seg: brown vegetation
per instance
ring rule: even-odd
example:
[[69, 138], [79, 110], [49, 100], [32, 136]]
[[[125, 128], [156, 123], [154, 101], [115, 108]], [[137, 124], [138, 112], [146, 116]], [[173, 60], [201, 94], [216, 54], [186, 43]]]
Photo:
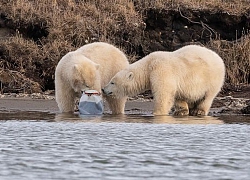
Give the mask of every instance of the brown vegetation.
[[199, 43], [211, 48], [220, 54], [225, 61], [227, 69], [227, 73], [226, 82], [233, 85], [246, 84], [250, 83], [250, 35], [248, 34], [250, 27], [250, 9], [248, 0], [213, 0], [211, 1], [199, 0], [106, 0], [4, 0], [0, 2], [0, 78], [1, 92], [35, 92], [54, 88], [54, 70], [60, 58], [68, 52], [73, 50], [85, 44], [97, 41], [103, 41], [111, 43], [123, 49], [130, 58], [130, 62], [133, 62], [139, 58], [144, 56], [153, 51], [160, 50], [174, 50], [184, 45], [194, 43]]

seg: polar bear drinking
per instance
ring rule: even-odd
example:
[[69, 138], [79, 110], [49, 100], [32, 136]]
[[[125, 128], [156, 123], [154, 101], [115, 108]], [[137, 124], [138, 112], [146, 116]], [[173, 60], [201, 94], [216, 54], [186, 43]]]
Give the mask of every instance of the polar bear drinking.
[[164, 51], [153, 52], [140, 60], [132, 64], [127, 68], [118, 72], [102, 90], [104, 94], [111, 95], [116, 97], [133, 96], [143, 92], [146, 90], [151, 90], [154, 98], [154, 115], [168, 115], [172, 107], [175, 105], [175, 110], [174, 115], [184, 115], [203, 116], [207, 115], [214, 99], [221, 89], [223, 85], [225, 76], [225, 66], [223, 61], [218, 54], [207, 48], [196, 45], [189, 45], [172, 52], [162, 52]]
[[[109, 82], [112, 77], [119, 71], [127, 67], [128, 67], [129, 63], [124, 53], [114, 46], [107, 43], [97, 42], [85, 45], [75, 51], [67, 53], [59, 62], [56, 68], [55, 73], [55, 91], [56, 101], [61, 112], [73, 112], [75, 105], [75, 98], [78, 97], [81, 92], [85, 90], [92, 89], [96, 90], [100, 92], [102, 87]], [[127, 97], [124, 96], [119, 98], [105, 97], [113, 114], [123, 114]]]

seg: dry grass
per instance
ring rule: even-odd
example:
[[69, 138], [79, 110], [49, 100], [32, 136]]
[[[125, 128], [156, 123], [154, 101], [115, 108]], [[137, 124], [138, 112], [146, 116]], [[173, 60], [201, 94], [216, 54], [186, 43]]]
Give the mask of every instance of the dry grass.
[[40, 84], [26, 77], [21, 73], [17, 71], [9, 70], [0, 68], [0, 80], [1, 78], [0, 85], [0, 93], [2, 93], [2, 94], [7, 91], [7, 92], [18, 93], [27, 93], [29, 94], [35, 92], [41, 92], [41, 88]]
[[226, 12], [232, 14], [239, 14], [246, 13], [249, 9], [249, 0], [156, 0], [152, 1], [148, 0], [134, 0], [137, 4], [138, 7], [146, 9], [150, 8], [161, 9], [176, 9], [180, 7], [183, 7], [190, 8], [195, 10], [208, 9], [215, 11], [221, 11]]
[[[2, 52], [0, 67], [3, 69], [12, 69], [20, 72], [29, 77], [31, 76], [34, 81], [39, 82], [43, 87], [43, 89], [47, 89], [46, 85], [51, 87], [53, 84], [55, 66], [56, 66], [61, 57], [69, 51], [73, 50], [87, 43], [98, 41], [102, 41], [109, 42], [130, 50], [132, 46], [139, 43], [138, 38], [141, 38], [141, 27], [142, 19], [135, 9], [131, 1], [112, 1], [112, 3], [108, 3], [100, 1], [81, 1], [77, 2], [72, 0], [8, 0], [4, 2], [0, 2], [0, 11], [5, 13], [8, 25], [17, 30], [16, 36], [5, 41], [0, 41], [1, 52]], [[38, 65], [39, 67], [33, 67]]]
[[[28, 79], [33, 82], [38, 82], [43, 90], [52, 89], [54, 82], [54, 70], [60, 58], [68, 52], [73, 50], [87, 43], [98, 41], [102, 41], [109, 42], [122, 48], [130, 57], [131, 62], [135, 61], [135, 50], [142, 45], [144, 34], [145, 23], [144, 22], [145, 10], [150, 8], [159, 9], [173, 9], [177, 10], [180, 7], [185, 7], [196, 10], [208, 9], [212, 11], [222, 11], [231, 14], [242, 14], [249, 13], [249, 0], [214, 0], [210, 1], [200, 0], [109, 0], [106, 1], [102, 0], [5, 0], [0, 2], [0, 12], [5, 20], [6, 26], [11, 28], [15, 33], [11, 38], [3, 39], [0, 38], [0, 71], [9, 73], [19, 72], [21, 76], [17, 76], [23, 80]], [[227, 72], [227, 82], [235, 84], [245, 83], [249, 83], [249, 66], [250, 38], [247, 36], [238, 42], [232, 43], [219, 43], [212, 41], [207, 45], [217, 51], [226, 60]], [[4, 79], [0, 77], [2, 83]]]
[[[77, 46], [104, 38], [111, 37], [118, 33], [134, 33], [135, 28], [141, 23], [140, 18], [133, 7], [133, 3], [126, 1], [113, 1], [117, 3], [106, 3], [98, 0], [92, 1], [83, 1], [77, 2], [70, 0], [13, 0], [15, 1], [8, 0], [13, 3], [8, 5], [8, 13], [10, 13], [11, 18], [16, 24], [20, 23], [23, 25], [38, 25], [42, 28], [48, 28], [49, 34], [47, 38], [51, 41], [57, 39], [64, 39], [69, 41], [75, 46]], [[121, 31], [121, 27], [124, 27], [124, 32]]]
[[241, 84], [248, 84], [250, 81], [250, 34], [249, 34], [234, 42], [223, 41], [219, 40], [213, 40], [208, 43], [207, 46], [216, 51], [222, 57], [225, 62], [226, 70], [226, 82], [235, 85], [233, 86], [238, 86]]

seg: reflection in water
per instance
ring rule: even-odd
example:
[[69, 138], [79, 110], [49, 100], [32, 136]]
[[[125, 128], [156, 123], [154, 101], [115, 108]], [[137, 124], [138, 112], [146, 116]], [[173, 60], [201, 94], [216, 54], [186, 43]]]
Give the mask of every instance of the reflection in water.
[[111, 122], [116, 123], [114, 122], [125, 123], [140, 123], [173, 124], [221, 124], [225, 123], [232, 124], [250, 124], [250, 116], [244, 115], [222, 115], [215, 117], [211, 116], [201, 117], [188, 116], [184, 117], [162, 116], [154, 116], [150, 114], [137, 114], [115, 115], [105, 114], [101, 116], [96, 116], [80, 115], [77, 113], [72, 114], [70, 113], [62, 113], [64, 114], [59, 113], [55, 114], [55, 113], [44, 112], [26, 111], [12, 111], [10, 112], [0, 112], [0, 120], [33, 120], [37, 121], [44, 120], [52, 122], [54, 121], [58, 122], [62, 121], [77, 122], [91, 122], [95, 123], [106, 122]]
[[77, 113], [73, 114], [56, 114], [54, 120], [57, 121], [69, 121], [86, 122], [99, 123], [103, 122], [120, 123], [145, 123], [166, 124], [222, 124], [226, 123], [233, 124], [242, 124], [240, 123], [250, 124], [250, 116], [230, 115], [223, 115], [216, 117], [211, 116], [201, 117], [188, 116], [184, 117], [162, 116], [144, 115], [136, 114], [114, 115], [110, 115], [106, 114], [102, 116], [90, 116], [80, 115]]
[[203, 117], [190, 117], [192, 116], [184, 117], [163, 116], [143, 115], [111, 115], [95, 116], [72, 114], [56, 114], [54, 120], [57, 121], [69, 121], [88, 122], [99, 123], [103, 122], [124, 123], [149, 123], [164, 124], [162, 123], [171, 124], [222, 124], [223, 122], [224, 121], [220, 120], [216, 117], [209, 117], [211, 116]]
[[250, 115], [222, 115], [217, 118], [221, 120], [225, 123], [230, 124], [250, 124]]
[[54, 119], [55, 115], [54, 113], [44, 112], [28, 111], [0, 111], [0, 120], [49, 120]]

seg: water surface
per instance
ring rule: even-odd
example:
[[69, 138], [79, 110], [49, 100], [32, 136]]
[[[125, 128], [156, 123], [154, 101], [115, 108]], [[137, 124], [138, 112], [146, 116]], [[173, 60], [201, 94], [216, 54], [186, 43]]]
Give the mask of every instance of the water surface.
[[0, 117], [0, 180], [6, 180], [21, 179], [25, 180], [30, 179], [34, 180], [41, 179], [72, 179], [141, 179], [188, 179], [192, 180], [209, 179], [250, 179], [250, 116], [232, 116], [208, 117], [203, 118], [193, 117], [176, 118], [169, 116], [157, 116], [133, 114], [120, 116], [105, 115], [94, 117], [81, 117], [77, 114], [71, 115], [65, 115], [43, 112], [1, 112]]

